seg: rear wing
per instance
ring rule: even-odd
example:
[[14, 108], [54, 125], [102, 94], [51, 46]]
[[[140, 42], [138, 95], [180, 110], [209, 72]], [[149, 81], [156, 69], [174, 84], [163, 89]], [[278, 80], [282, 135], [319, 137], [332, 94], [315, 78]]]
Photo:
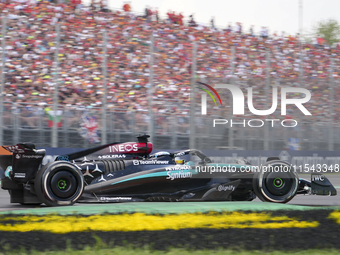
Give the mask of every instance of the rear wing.
[[35, 149], [35, 145], [30, 143], [20, 143], [16, 145], [6, 146], [2, 146], [2, 148], [13, 154], [20, 154], [33, 152]]
[[6, 150], [12, 154], [11, 159], [7, 157], [2, 159], [0, 157], [0, 166], [3, 168], [4, 172], [11, 163], [12, 168], [12, 172], [10, 177], [15, 180], [21, 182], [25, 182], [29, 181], [33, 179], [46, 153], [45, 149], [36, 149], [34, 144], [28, 143], [20, 143], [16, 145], [6, 146], [1, 147]]

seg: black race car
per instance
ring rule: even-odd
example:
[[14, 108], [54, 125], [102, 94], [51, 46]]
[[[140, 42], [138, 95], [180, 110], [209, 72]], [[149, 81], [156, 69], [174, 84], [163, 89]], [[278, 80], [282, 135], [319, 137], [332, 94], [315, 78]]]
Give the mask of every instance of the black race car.
[[[311, 182], [299, 178], [290, 164], [277, 158], [268, 158], [267, 162], [260, 166], [252, 166], [245, 160], [229, 164], [220, 164], [214, 163], [199, 150], [185, 150], [172, 153], [168, 152], [159, 152], [151, 155], [152, 147], [147, 135], [137, 136], [139, 142], [114, 143], [101, 146], [66, 155], [60, 155], [52, 162], [42, 166], [42, 160], [45, 154], [45, 149], [36, 149], [33, 144], [23, 143], [12, 146], [2, 146], [13, 155], [0, 156], [0, 165], [5, 171], [5, 176], [1, 181], [1, 188], [9, 191], [11, 203], [32, 204], [39, 204], [43, 203], [49, 206], [71, 205], [77, 202], [117, 202], [140, 201], [251, 201], [257, 196], [263, 201], [282, 203], [288, 202], [297, 194], [336, 195], [336, 190], [325, 176], [320, 173], [312, 174]], [[195, 158], [199, 159], [196, 163]]]

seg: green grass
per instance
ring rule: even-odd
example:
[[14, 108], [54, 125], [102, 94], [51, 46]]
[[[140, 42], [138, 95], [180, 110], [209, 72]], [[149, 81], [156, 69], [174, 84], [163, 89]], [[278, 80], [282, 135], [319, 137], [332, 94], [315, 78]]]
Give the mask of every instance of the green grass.
[[53, 251], [39, 252], [35, 251], [27, 252], [23, 250], [19, 251], [11, 252], [10, 251], [3, 253], [0, 252], [0, 255], [6, 254], [7, 255], [46, 255], [87, 255], [130, 255], [134, 254], [143, 255], [202, 255], [223, 255], [221, 254], [232, 255], [238, 254], [243, 255], [255, 255], [268, 254], [277, 255], [286, 254], [309, 255], [332, 255], [336, 255], [340, 253], [340, 251], [335, 249], [327, 250], [309, 250], [292, 252], [276, 251], [247, 251], [226, 249], [210, 250], [191, 250], [193, 251], [182, 249], [171, 249], [167, 251], [159, 251], [151, 250], [146, 248], [140, 249], [118, 247], [114, 248], [107, 249], [99, 248], [90, 248], [88, 247], [83, 250], [74, 250], [68, 249], [65, 251]]

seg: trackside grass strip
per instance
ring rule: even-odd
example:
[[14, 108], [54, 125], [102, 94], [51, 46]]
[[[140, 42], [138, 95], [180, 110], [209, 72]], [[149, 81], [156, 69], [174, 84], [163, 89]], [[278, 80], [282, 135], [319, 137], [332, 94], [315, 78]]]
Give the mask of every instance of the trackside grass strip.
[[335, 255], [340, 249], [339, 235], [340, 231], [340, 216], [339, 211], [320, 209], [300, 211], [285, 210], [271, 211], [247, 211], [169, 214], [133, 213], [85, 215], [60, 215], [56, 214], [42, 215], [4, 214], [0, 216], [0, 252], [19, 251], [12, 254], [22, 254], [21, 249], [26, 252], [35, 251], [61, 251], [65, 254], [77, 254], [77, 250], [87, 250], [87, 254], [92, 254], [88, 251], [98, 250], [97, 255], [103, 250], [104, 254], [121, 254], [115, 248], [120, 247], [124, 250], [124, 254], [148, 254], [152, 251], [171, 254], [180, 254], [189, 250], [199, 254], [201, 250], [205, 250], [207, 254], [228, 254], [232, 253], [259, 254], [266, 252], [279, 251], [273, 254], [285, 254], [281, 251], [306, 251], [297, 254], [313, 254], [311, 250], [315, 250], [314, 254], [321, 254], [323, 249], [327, 249], [327, 253], [331, 254], [330, 249], [336, 250]]
[[249, 228], [264, 229], [297, 228], [314, 228], [319, 226], [319, 221], [300, 221], [296, 218], [285, 216], [272, 216], [271, 213], [257, 213], [229, 212], [221, 213], [211, 212], [206, 214], [202, 213], [175, 214], [165, 215], [150, 215], [142, 213], [107, 215], [99, 215], [83, 216], [79, 215], [67, 216], [54, 215], [38, 216], [5, 216], [0, 218], [0, 231], [13, 231], [18, 232], [39, 231], [43, 231], [60, 234], [73, 232], [96, 231], [152, 231], [169, 229], [174, 230], [196, 228], [223, 229], [230, 229], [234, 228], [241, 229]]
[[130, 255], [138, 254], [139, 255], [236, 255], [234, 254], [243, 255], [281, 255], [285, 254], [304, 255], [336, 255], [340, 254], [340, 250], [333, 249], [319, 250], [308, 250], [296, 252], [272, 251], [271, 252], [257, 251], [233, 250], [229, 249], [207, 250], [201, 250], [193, 251], [181, 249], [171, 249], [167, 251], [157, 251], [146, 249], [137, 249], [117, 247], [118, 248], [106, 249], [96, 249], [86, 248], [83, 250], [75, 250], [67, 249], [66, 251], [53, 251], [43, 252], [31, 251], [33, 252], [20, 251], [1, 253], [0, 251], [0, 255], [18, 255], [16, 254], [25, 255], [65, 255], [65, 252], [69, 255]]

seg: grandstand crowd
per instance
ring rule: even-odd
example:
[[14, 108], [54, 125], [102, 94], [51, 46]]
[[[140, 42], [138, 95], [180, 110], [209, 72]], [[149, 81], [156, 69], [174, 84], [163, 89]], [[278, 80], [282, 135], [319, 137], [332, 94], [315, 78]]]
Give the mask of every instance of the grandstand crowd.
[[[340, 68], [339, 47], [330, 47], [324, 40], [316, 38], [312, 43], [303, 42], [300, 37], [278, 33], [269, 34], [268, 28], [262, 27], [259, 34], [255, 34], [253, 25], [248, 31], [239, 23], [216, 29], [213, 18], [208, 26], [199, 25], [194, 19], [194, 15], [185, 18], [181, 13], [168, 12], [165, 18], [160, 18], [156, 9], [146, 8], [144, 13], [138, 14], [131, 12], [132, 8], [127, 2], [120, 10], [111, 11], [107, 7], [107, 1], [93, 1], [90, 6], [81, 5], [81, 1], [69, 1], [5, 0], [0, 2], [1, 14], [7, 17], [6, 31], [5, 92], [4, 101], [10, 103], [14, 102], [51, 107], [56, 80], [55, 81], [56, 24], [60, 23], [59, 70], [59, 104], [69, 107], [101, 107], [103, 95], [103, 29], [107, 30], [107, 101], [109, 109], [122, 109], [130, 111], [147, 111], [150, 70], [150, 35], [154, 34], [154, 64], [153, 69], [155, 112], [187, 115], [189, 110], [191, 74], [193, 62], [193, 43], [197, 42], [197, 80], [210, 84], [233, 82], [243, 88], [253, 87], [256, 92], [255, 107], [260, 108], [265, 106], [266, 84], [284, 86], [303, 87], [312, 91], [312, 100], [306, 106], [311, 113], [313, 121], [327, 121], [330, 113], [330, 81], [332, 76], [335, 85], [334, 96], [337, 103], [340, 98], [340, 90], [338, 89]], [[340, 104], [335, 104], [335, 122], [340, 123]], [[333, 59], [333, 70], [331, 71], [331, 59]]]

